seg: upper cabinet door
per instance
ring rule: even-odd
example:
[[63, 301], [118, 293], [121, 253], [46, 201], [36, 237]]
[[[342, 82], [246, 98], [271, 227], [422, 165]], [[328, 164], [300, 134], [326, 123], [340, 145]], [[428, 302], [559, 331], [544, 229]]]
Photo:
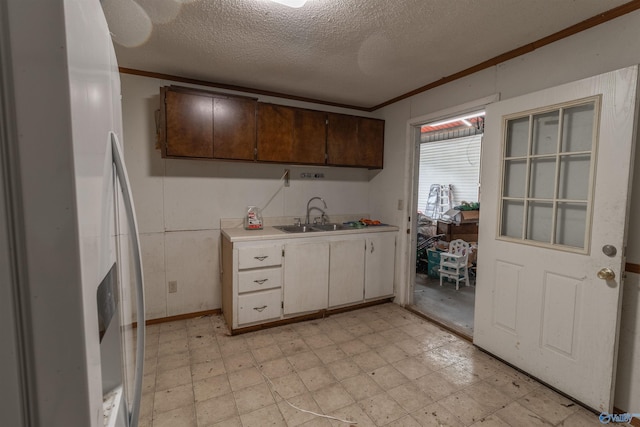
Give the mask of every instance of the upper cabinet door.
[[293, 161], [297, 163], [318, 164], [325, 164], [326, 142], [326, 113], [319, 111], [296, 109], [295, 113], [294, 134]]
[[256, 141], [256, 109], [257, 101], [252, 99], [234, 98], [213, 98], [214, 105], [213, 116], [213, 157], [220, 159], [253, 160]]
[[258, 103], [257, 160], [262, 161], [308, 164], [325, 164], [325, 157], [326, 125], [325, 113], [321, 112], [271, 104]]
[[159, 137], [165, 157], [176, 157], [243, 160], [254, 160], [256, 133], [256, 100], [251, 98], [233, 97], [187, 88], [171, 86], [161, 88], [161, 98], [163, 102], [160, 113]]
[[257, 160], [262, 161], [290, 161], [294, 137], [293, 133], [294, 113], [292, 108], [270, 104], [258, 103], [257, 124]]
[[164, 154], [171, 157], [213, 158], [213, 101], [212, 97], [168, 90], [165, 93], [166, 124]]
[[372, 169], [381, 169], [383, 165], [384, 133], [384, 121], [380, 120], [340, 114], [328, 114], [327, 139], [327, 165], [365, 167]]
[[361, 163], [359, 165], [374, 169], [383, 169], [384, 137], [384, 121], [376, 119], [358, 118], [358, 145], [361, 151], [360, 160]]

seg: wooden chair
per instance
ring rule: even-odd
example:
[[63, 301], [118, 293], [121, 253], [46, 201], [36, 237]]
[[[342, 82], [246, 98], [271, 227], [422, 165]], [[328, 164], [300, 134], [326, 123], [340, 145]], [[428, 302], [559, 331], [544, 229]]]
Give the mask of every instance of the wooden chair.
[[456, 284], [456, 290], [459, 290], [459, 285], [460, 281], [465, 281], [465, 286], [469, 286], [468, 261], [468, 256], [470, 249], [470, 245], [466, 241], [459, 239], [449, 242], [449, 251], [440, 253], [440, 267], [439, 271], [440, 275], [440, 286], [443, 286], [443, 278], [455, 280]]

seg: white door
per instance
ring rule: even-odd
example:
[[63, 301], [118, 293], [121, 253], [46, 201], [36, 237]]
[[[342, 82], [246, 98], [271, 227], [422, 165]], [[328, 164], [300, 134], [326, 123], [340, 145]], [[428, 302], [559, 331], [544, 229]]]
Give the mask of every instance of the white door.
[[316, 242], [314, 243], [289, 243], [285, 245], [283, 296], [283, 311], [285, 315], [321, 310], [328, 307], [329, 254], [329, 244], [325, 242]]
[[475, 344], [600, 412], [612, 410], [618, 330], [624, 262], [625, 234], [633, 148], [637, 77], [638, 70], [635, 66], [489, 105], [486, 110], [486, 125], [482, 156], [482, 188], [474, 337]]

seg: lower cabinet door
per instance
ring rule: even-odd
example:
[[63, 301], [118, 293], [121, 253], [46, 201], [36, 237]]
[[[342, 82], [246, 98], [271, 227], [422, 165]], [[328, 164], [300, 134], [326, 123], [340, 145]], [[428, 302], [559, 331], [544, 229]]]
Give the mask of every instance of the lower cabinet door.
[[350, 239], [352, 240], [334, 241], [330, 243], [329, 282], [329, 307], [335, 307], [343, 305], [362, 302], [364, 298], [365, 244], [364, 239]]
[[241, 295], [238, 296], [238, 324], [240, 325], [276, 319], [280, 319], [281, 309], [281, 297], [282, 293], [280, 288], [270, 290]]
[[289, 243], [285, 245], [285, 251], [283, 293], [283, 311], [284, 315], [309, 312], [328, 308], [329, 244], [325, 241], [319, 241], [314, 243]]
[[395, 233], [376, 233], [367, 238], [367, 243], [365, 259], [365, 290], [364, 295], [365, 299], [375, 298], [393, 295], [394, 291], [395, 241]]

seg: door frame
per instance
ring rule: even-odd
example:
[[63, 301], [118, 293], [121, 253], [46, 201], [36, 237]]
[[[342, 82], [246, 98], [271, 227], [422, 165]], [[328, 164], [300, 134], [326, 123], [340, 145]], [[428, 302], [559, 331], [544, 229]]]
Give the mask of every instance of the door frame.
[[431, 122], [441, 121], [467, 113], [483, 109], [489, 104], [500, 100], [500, 93], [491, 95], [462, 104], [417, 117], [412, 118], [407, 121], [406, 130], [405, 185], [404, 196], [407, 201], [403, 227], [408, 234], [404, 248], [405, 262], [400, 272], [400, 282], [405, 285], [398, 295], [400, 304], [404, 307], [413, 303], [413, 296], [416, 274], [415, 268], [417, 252], [416, 246], [417, 242], [417, 223], [416, 219], [418, 196], [419, 154], [420, 144], [416, 143], [421, 125]]

